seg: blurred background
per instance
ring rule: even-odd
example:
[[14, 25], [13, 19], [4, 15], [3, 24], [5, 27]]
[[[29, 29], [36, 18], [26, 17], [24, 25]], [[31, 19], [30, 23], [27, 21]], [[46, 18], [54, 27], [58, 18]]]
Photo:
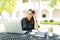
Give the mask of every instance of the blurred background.
[[[54, 29], [55, 28], [54, 30], [54, 32], [58, 31], [57, 29], [59, 28], [59, 24], [60, 24], [60, 0], [0, 0], [0, 30], [1, 32], [5, 31], [5, 29], [3, 23], [5, 21], [11, 22], [12, 21], [12, 22], [15, 22], [15, 21], [21, 21], [22, 18], [24, 17], [26, 17], [26, 14], [28, 9], [32, 9], [32, 10], [35, 10], [36, 13], [37, 19], [38, 20], [38, 23], [41, 26], [41, 28], [45, 28], [44, 30], [46, 30], [47, 29], [47, 26], [45, 27], [46, 24], [48, 24], [50, 28], [51, 24], [54, 24], [52, 25]], [[56, 29], [55, 26], [57, 26]], [[52, 21], [53, 23], [51, 23]], [[42, 26], [44, 26], [42, 27]], [[56, 24], [57, 24], [57, 25]]]

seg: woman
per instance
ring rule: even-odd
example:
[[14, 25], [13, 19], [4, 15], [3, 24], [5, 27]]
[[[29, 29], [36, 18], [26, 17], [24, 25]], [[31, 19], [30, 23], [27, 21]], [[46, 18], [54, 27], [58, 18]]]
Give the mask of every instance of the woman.
[[25, 19], [24, 17], [21, 21], [22, 29], [25, 30], [32, 30], [33, 29], [38, 30], [38, 26], [36, 20], [35, 11], [32, 11], [30, 8], [27, 13], [27, 15]]

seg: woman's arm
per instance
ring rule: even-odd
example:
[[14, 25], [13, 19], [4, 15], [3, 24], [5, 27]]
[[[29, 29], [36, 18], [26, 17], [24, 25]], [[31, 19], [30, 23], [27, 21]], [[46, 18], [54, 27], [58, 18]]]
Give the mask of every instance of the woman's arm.
[[21, 25], [23, 30], [24, 30], [28, 29], [26, 28], [27, 26], [25, 22], [25, 19], [22, 19], [21, 21]]
[[34, 19], [34, 26], [35, 30], [38, 30], [38, 24], [36, 20], [36, 15], [35, 14], [33, 15]]

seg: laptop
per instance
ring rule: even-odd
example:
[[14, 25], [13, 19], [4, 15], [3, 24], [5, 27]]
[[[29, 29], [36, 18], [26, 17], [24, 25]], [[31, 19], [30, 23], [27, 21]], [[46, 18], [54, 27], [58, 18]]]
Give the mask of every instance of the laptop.
[[13, 33], [18, 33], [23, 34], [27, 32], [22, 30], [21, 22], [20, 21], [14, 22], [9, 22], [5, 21], [4, 23], [3, 21], [5, 28], [6, 32]]

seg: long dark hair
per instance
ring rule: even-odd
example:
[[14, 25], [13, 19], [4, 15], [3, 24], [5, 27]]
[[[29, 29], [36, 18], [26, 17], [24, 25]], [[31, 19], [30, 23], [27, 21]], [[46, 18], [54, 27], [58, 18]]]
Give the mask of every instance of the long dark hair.
[[35, 14], [35, 11], [31, 9], [27, 10], [32, 12], [32, 14]]
[[[27, 20], [26, 22], [28, 23], [30, 22], [34, 23], [34, 18], [33, 15], [30, 21]], [[35, 14], [35, 11], [31, 9], [27, 10], [32, 12], [32, 14]]]

